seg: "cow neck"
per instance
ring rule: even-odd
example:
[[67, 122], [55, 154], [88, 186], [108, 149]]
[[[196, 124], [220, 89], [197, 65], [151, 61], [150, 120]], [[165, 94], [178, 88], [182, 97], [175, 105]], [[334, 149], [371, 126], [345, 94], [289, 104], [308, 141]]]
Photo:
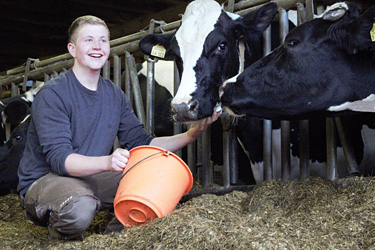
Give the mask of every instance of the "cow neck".
[[239, 38], [238, 48], [239, 46], [240, 58], [240, 64], [239, 73], [242, 73], [244, 70], [245, 53], [245, 47], [243, 38], [241, 38], [240, 40]]

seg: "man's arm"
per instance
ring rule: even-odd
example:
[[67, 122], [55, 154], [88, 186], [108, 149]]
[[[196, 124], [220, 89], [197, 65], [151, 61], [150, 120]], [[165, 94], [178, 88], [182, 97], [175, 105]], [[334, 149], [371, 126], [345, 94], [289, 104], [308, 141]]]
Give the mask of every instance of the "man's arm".
[[150, 145], [155, 146], [174, 152], [181, 149], [187, 145], [195, 141], [203, 132], [207, 127], [217, 120], [221, 113], [214, 111], [213, 115], [198, 122], [191, 125], [188, 131], [184, 133], [179, 134], [171, 136], [159, 137], [155, 138], [151, 141]]

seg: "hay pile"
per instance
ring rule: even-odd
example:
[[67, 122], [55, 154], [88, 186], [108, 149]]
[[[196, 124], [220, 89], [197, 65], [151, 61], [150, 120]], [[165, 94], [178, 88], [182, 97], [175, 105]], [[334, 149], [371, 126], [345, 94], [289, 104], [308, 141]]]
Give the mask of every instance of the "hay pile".
[[367, 178], [353, 177], [332, 182], [318, 178], [310, 178], [302, 182], [294, 182], [270, 181], [258, 186], [252, 191], [247, 193], [237, 191], [221, 196], [206, 194], [179, 205], [172, 213], [162, 219], [157, 219], [145, 226], [126, 228], [120, 233], [102, 234], [108, 221], [112, 218], [113, 214], [106, 212], [99, 213], [82, 242], [78, 241], [65, 242], [59, 241], [48, 241], [46, 237], [46, 229], [35, 226], [24, 219], [17, 195], [8, 195], [0, 198], [0, 227], [1, 249], [375, 249], [375, 178]]

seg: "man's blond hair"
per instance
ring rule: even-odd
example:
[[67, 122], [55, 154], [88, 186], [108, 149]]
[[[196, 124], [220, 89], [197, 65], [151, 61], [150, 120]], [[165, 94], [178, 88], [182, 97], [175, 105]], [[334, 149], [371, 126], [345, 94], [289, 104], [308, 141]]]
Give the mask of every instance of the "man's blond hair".
[[73, 21], [68, 31], [68, 43], [74, 43], [77, 37], [77, 32], [79, 29], [81, 27], [86, 24], [97, 25], [102, 25], [108, 30], [108, 34], [109, 34], [109, 30], [105, 22], [101, 19], [95, 16], [90, 15], [87, 15], [79, 17]]

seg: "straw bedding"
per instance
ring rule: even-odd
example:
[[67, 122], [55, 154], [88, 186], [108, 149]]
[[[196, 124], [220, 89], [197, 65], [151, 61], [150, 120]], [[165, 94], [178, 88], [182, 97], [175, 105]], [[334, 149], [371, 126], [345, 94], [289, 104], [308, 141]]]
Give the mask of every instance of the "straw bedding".
[[113, 216], [112, 212], [100, 212], [86, 233], [84, 241], [51, 241], [47, 240], [45, 228], [39, 227], [24, 219], [17, 195], [11, 194], [0, 198], [0, 249], [375, 249], [375, 177], [353, 177], [332, 181], [311, 177], [302, 182], [267, 181], [248, 192], [234, 191], [225, 195], [219, 196], [207, 194], [194, 198], [178, 206], [172, 213], [163, 218], [157, 219], [144, 226], [126, 228], [119, 233], [103, 234], [106, 225]]

